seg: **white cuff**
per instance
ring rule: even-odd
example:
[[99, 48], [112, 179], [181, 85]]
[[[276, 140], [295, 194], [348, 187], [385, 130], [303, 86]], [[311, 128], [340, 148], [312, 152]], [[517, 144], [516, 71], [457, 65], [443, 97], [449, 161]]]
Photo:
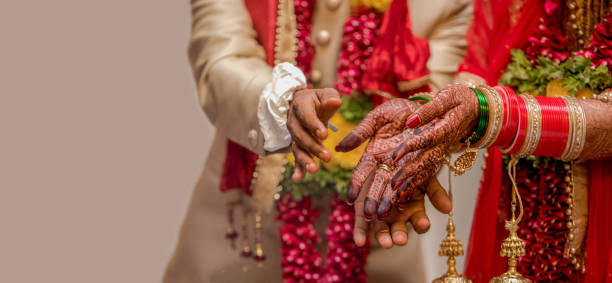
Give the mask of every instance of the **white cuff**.
[[275, 66], [272, 71], [272, 77], [271, 81], [267, 83], [259, 99], [258, 110], [257, 114], [261, 131], [264, 136], [264, 150], [271, 152], [276, 151], [283, 148], [288, 147], [291, 141], [291, 136], [286, 125], [287, 121], [287, 115], [294, 92], [306, 87], [306, 78], [300, 69], [288, 62], [284, 62]]

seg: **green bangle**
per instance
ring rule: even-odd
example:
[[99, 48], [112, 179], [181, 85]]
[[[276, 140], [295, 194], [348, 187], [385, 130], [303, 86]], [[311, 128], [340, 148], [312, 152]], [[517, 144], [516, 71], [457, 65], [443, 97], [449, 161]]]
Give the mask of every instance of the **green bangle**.
[[470, 143], [474, 144], [478, 142], [484, 135], [486, 131], [488, 125], [489, 113], [489, 107], [488, 102], [486, 97], [479, 89], [471, 88], [477, 96], [479, 103], [480, 112], [478, 124], [477, 125], [473, 136], [470, 140]]
[[420, 101], [420, 100], [429, 102], [430, 100], [431, 102], [431, 99], [427, 97], [419, 96], [412, 96], [414, 97], [410, 97], [409, 100], [414, 101]]

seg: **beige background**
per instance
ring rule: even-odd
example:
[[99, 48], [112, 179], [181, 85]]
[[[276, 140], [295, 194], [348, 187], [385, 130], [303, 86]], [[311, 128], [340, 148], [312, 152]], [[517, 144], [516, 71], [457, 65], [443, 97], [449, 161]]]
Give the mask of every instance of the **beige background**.
[[[0, 9], [0, 282], [158, 282], [172, 249], [193, 186], [199, 175], [214, 131], [199, 108], [186, 56], [189, 21], [189, 1], [147, 0], [66, 0], [46, 1], [1, 0]], [[459, 196], [458, 235], [466, 244], [478, 175], [457, 180], [465, 191]], [[437, 244], [443, 235], [445, 217], [432, 218], [434, 225], [427, 238], [420, 239], [426, 245], [429, 279], [441, 273], [444, 261], [437, 258]]]

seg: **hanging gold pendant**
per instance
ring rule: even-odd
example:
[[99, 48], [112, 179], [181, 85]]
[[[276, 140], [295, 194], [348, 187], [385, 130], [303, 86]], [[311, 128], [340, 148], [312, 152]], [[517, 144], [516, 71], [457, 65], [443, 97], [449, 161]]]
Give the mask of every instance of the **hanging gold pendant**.
[[[516, 164], [518, 163], [518, 159], [513, 155], [508, 165], [508, 172], [512, 185], [512, 198], [511, 205], [512, 213], [511, 220], [506, 221], [505, 225], [505, 229], [509, 231], [509, 236], [503, 241], [500, 255], [508, 258], [508, 268], [506, 272], [499, 276], [491, 279], [489, 283], [531, 283], [532, 281], [522, 276], [517, 270], [518, 258], [526, 254], [525, 251], [525, 244], [518, 236], [517, 231], [519, 227], [518, 224], [523, 216], [523, 207], [520, 195], [516, 183]], [[519, 210], [519, 214], [518, 219], [515, 215], [516, 211], [517, 200], [518, 200]]]
[[474, 167], [478, 154], [477, 150], [470, 148], [470, 141], [471, 137], [467, 139], [465, 151], [458, 157], [452, 165], [451, 165], [449, 161], [449, 169], [453, 172], [455, 176], [459, 176], [470, 170]]
[[531, 283], [532, 281], [522, 276], [516, 269], [518, 261], [518, 257], [525, 255], [525, 243], [517, 236], [518, 224], [518, 220], [513, 218], [511, 221], [506, 221], [505, 227], [510, 233], [509, 237], [504, 240], [502, 244], [502, 249], [499, 255], [508, 257], [508, 270], [503, 274], [497, 277], [491, 279], [490, 283]]
[[[472, 281], [458, 273], [456, 269], [456, 263], [455, 256], [463, 256], [464, 253], [461, 241], [455, 236], [455, 226], [453, 220], [453, 215], [452, 210], [449, 213], [448, 223], [446, 227], [447, 235], [440, 244], [439, 256], [444, 256], [448, 257], [447, 263], [448, 267], [447, 272], [439, 278], [435, 279], [432, 283], [472, 283]], [[451, 170], [449, 165], [448, 178], [449, 183], [448, 190], [449, 198], [452, 204], [453, 199], [451, 177]]]
[[455, 256], [461, 256], [464, 254], [462, 244], [460, 240], [456, 238], [455, 233], [454, 235], [455, 229], [451, 212], [449, 215], [449, 221], [446, 228], [447, 235], [440, 245], [439, 256], [448, 256], [447, 266], [448, 264], [448, 269], [446, 273], [440, 277], [434, 280], [433, 283], [471, 283], [472, 281], [458, 273], [455, 266], [456, 264]]

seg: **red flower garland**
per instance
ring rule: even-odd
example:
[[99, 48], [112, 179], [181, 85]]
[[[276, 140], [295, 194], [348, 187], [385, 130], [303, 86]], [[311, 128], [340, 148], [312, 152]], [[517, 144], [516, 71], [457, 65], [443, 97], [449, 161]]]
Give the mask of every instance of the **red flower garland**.
[[[357, 247], [353, 240], [353, 236], [354, 209], [334, 195], [331, 205], [330, 223], [326, 229], [327, 241], [327, 253], [324, 267], [321, 254], [316, 250], [316, 246], [320, 239], [313, 224], [319, 216], [319, 211], [313, 207], [311, 198], [306, 197], [299, 201], [294, 201], [290, 195], [285, 195], [277, 202], [278, 220], [283, 222], [279, 230], [281, 240], [282, 270], [282, 277], [285, 282], [366, 282], [365, 266], [370, 245], [363, 247]], [[335, 85], [341, 93], [350, 95], [352, 91], [361, 89], [360, 83], [361, 77], [373, 48], [373, 43], [382, 15], [369, 10], [356, 13], [346, 21], [338, 72], [338, 81]], [[296, 58], [297, 65], [307, 76], [310, 72], [315, 50], [310, 40], [312, 11], [316, 0], [294, 0], [296, 19], [298, 52]]]
[[312, 16], [314, 7], [316, 4], [316, 0], [294, 0], [294, 10], [296, 17], [297, 43], [296, 66], [308, 77], [311, 71], [311, 64], [314, 57], [315, 49], [311, 41]]
[[367, 277], [364, 269], [369, 251], [369, 242], [363, 247], [357, 247], [353, 240], [353, 228], [355, 217], [354, 208], [341, 201], [336, 194], [332, 201], [332, 211], [330, 215], [330, 222], [326, 230], [326, 234], [328, 242], [326, 259], [325, 274], [323, 282], [365, 282]]
[[318, 282], [322, 277], [322, 258], [319, 252], [316, 251], [316, 245], [320, 240], [314, 227], [314, 223], [319, 216], [319, 211], [312, 207], [312, 201], [308, 196], [299, 201], [294, 201], [290, 195], [284, 195], [277, 203], [277, 208], [278, 214], [277, 219], [284, 223], [279, 229], [281, 241], [282, 269], [282, 277], [284, 281], [289, 283], [298, 282]]
[[341, 95], [347, 95], [352, 97], [352, 92], [362, 90], [361, 78], [366, 68], [368, 59], [371, 55], [374, 48], [374, 44], [383, 16], [381, 13], [377, 13], [371, 9], [365, 10], [353, 13], [347, 20], [344, 27], [341, 52], [339, 57], [338, 66], [337, 82], [334, 85]]
[[518, 271], [522, 274], [536, 282], [577, 282], [580, 275], [564, 255], [564, 247], [569, 231], [567, 227], [568, 218], [565, 214], [568, 208], [566, 188], [568, 184], [564, 180], [564, 176], [568, 173], [563, 168], [562, 162], [551, 162], [549, 166], [541, 166], [533, 168], [531, 162], [524, 162], [517, 172], [517, 183], [520, 193], [523, 197], [524, 213], [524, 220], [520, 223], [519, 236], [525, 241], [527, 254], [519, 259]]
[[547, 0], [545, 7], [546, 7], [544, 15], [539, 19], [540, 23], [533, 35], [530, 36], [524, 50], [525, 53], [532, 63], [535, 63], [538, 57], [542, 56], [550, 59], [557, 63], [566, 60], [571, 53], [567, 50], [568, 42], [567, 38], [565, 38], [561, 29], [562, 23], [562, 16], [560, 6], [560, 1], [556, 0]]
[[601, 65], [612, 67], [612, 11], [610, 11], [602, 22], [596, 25], [590, 40], [590, 44], [585, 47], [585, 51], [578, 54], [591, 59], [594, 68]]

